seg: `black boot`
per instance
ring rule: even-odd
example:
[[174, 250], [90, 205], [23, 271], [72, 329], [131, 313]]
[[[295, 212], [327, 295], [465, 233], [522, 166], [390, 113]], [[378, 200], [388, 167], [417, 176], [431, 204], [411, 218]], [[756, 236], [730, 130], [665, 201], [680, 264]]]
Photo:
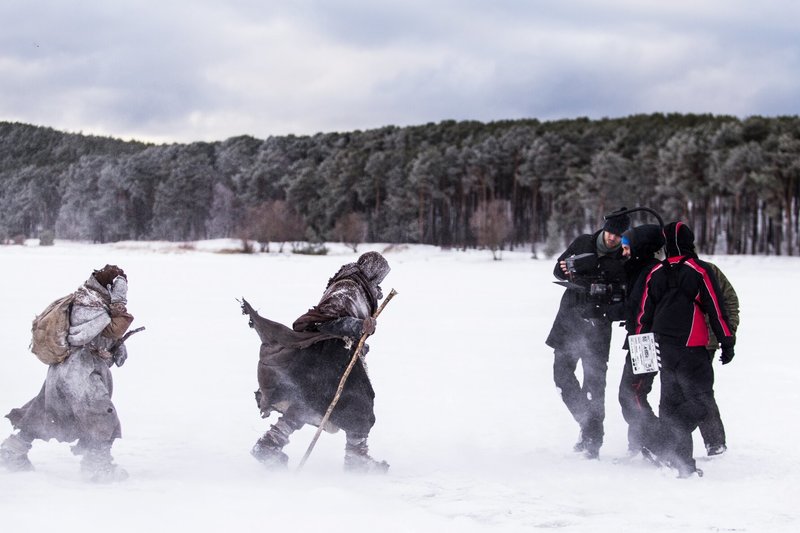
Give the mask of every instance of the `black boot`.
[[372, 458], [368, 452], [367, 437], [353, 437], [348, 435], [347, 440], [344, 467], [346, 471], [360, 473], [386, 473], [389, 468], [389, 464], [385, 461], [378, 461]]
[[589, 459], [599, 459], [599, 450], [602, 445], [602, 441], [598, 439], [592, 438], [584, 439], [584, 445], [583, 454], [584, 458]]
[[11, 434], [0, 446], [0, 461], [8, 470], [13, 472], [32, 471], [34, 468], [27, 455], [32, 446], [32, 439], [29, 440], [24, 436], [20, 434]]
[[720, 455], [726, 452], [727, 448], [726, 444], [706, 444], [707, 455], [710, 456]]

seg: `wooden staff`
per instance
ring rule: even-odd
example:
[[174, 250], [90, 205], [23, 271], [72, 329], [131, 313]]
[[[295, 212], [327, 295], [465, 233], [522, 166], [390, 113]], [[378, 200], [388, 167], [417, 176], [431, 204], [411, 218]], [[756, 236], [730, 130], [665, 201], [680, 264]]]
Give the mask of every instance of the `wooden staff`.
[[[349, 363], [340, 380], [336, 393], [320, 423], [314, 437], [299, 464], [297, 468], [298, 473], [301, 470], [311, 453], [339, 399], [346, 381], [357, 360], [366, 340], [369, 335], [365, 332], [361, 337], [353, 354]], [[373, 320], [377, 318], [388, 303], [397, 293], [393, 288], [386, 297], [382, 303], [372, 316]]]

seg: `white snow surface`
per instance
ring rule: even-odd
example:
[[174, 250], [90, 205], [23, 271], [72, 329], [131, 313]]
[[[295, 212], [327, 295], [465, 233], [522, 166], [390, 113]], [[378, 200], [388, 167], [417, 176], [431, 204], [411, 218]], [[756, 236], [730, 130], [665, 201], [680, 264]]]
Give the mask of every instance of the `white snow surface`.
[[[623, 328], [615, 328], [606, 395], [606, 439], [599, 461], [588, 461], [571, 452], [578, 431], [552, 382], [552, 351], [544, 344], [563, 290], [552, 283], [552, 259], [534, 259], [528, 249], [504, 253], [502, 261], [492, 261], [489, 251], [459, 251], [420, 246], [363, 245], [357, 253], [335, 244], [327, 256], [217, 253], [238, 247], [235, 241], [215, 241], [182, 246], [166, 243], [81, 244], [56, 241], [56, 246], [0, 246], [0, 339], [0, 414], [25, 403], [39, 391], [47, 369], [28, 351], [31, 319], [51, 301], [77, 288], [94, 269], [113, 262], [129, 273], [129, 310], [147, 330], [128, 340], [129, 360], [114, 372], [114, 398], [123, 426], [123, 438], [114, 445], [115, 461], [130, 472], [128, 481], [109, 485], [86, 484], [79, 475], [79, 461], [64, 443], [35, 441], [30, 457], [37, 470], [11, 474], [0, 467], [0, 529], [5, 532], [180, 531], [461, 532], [549, 530], [599, 532], [799, 531], [796, 485], [800, 475], [797, 421], [799, 372], [794, 310], [800, 299], [797, 258], [713, 256], [736, 288], [743, 307], [735, 360], [724, 368], [715, 361], [717, 398], [727, 430], [729, 452], [707, 460], [698, 431], [694, 433], [695, 455], [706, 476], [684, 480], [641, 462], [619, 463], [626, 450], [626, 429], [616, 397], [623, 359]], [[330, 275], [368, 249], [384, 252], [392, 268], [383, 288], [399, 291], [380, 318], [367, 360], [376, 394], [376, 423], [370, 437], [371, 454], [392, 464], [386, 476], [358, 476], [342, 472], [344, 435], [323, 433], [303, 471], [294, 471], [316, 430], [307, 426], [292, 436], [289, 472], [268, 472], [249, 455], [250, 447], [276, 418], [261, 420], [254, 398], [259, 341], [235, 301], [244, 295], [263, 315], [288, 324], [317, 302]], [[0, 439], [13, 430], [3, 418]], [[658, 406], [658, 381], [650, 401]]]

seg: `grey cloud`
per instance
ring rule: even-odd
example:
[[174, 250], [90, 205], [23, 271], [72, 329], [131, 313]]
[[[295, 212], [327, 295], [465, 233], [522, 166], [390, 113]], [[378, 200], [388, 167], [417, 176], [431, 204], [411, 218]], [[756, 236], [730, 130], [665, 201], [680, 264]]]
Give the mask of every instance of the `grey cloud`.
[[798, 114], [800, 5], [788, 0], [766, 0], [755, 6], [743, 1], [644, 3], [631, 0], [542, 2], [522, 0], [409, 0], [402, 2], [339, 0], [188, 2], [12, 1], [0, 3], [0, 118], [126, 137], [187, 141], [220, 139], [239, 134], [259, 136], [415, 124], [448, 119], [498, 120], [520, 118], [556, 119], [583, 116], [596, 118], [646, 112], [707, 112], [731, 114]]

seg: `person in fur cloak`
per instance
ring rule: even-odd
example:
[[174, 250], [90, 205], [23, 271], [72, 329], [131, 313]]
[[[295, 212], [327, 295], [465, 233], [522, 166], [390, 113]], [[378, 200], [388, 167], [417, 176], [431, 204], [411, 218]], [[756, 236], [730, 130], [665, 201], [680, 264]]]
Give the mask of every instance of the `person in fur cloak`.
[[81, 472], [87, 480], [95, 482], [121, 481], [127, 478], [127, 472], [114, 463], [110, 451], [114, 440], [121, 437], [120, 421], [112, 401], [113, 383], [110, 368], [113, 364], [121, 367], [128, 355], [124, 344], [115, 345], [123, 336], [134, 319], [127, 311], [127, 275], [117, 265], [107, 265], [100, 270], [95, 270], [88, 279], [75, 293], [70, 313], [68, 334], [69, 354], [63, 362], [49, 366], [46, 379], [38, 395], [20, 408], [12, 409], [6, 416], [18, 432], [8, 437], [0, 446], [0, 462], [11, 471], [34, 470], [27, 454], [35, 439], [47, 440], [52, 439], [62, 442], [79, 441], [72, 448], [73, 454], [82, 455]]
[[[373, 316], [383, 296], [380, 284], [390, 271], [389, 262], [378, 252], [366, 252], [356, 262], [344, 265], [329, 281], [319, 303], [297, 319], [290, 328], [260, 316], [245, 299], [242, 304], [243, 313], [250, 315], [250, 325], [255, 328], [262, 342], [257, 373], [259, 388], [256, 399], [263, 418], [276, 411], [282, 415], [255, 444], [250, 452], [257, 460], [270, 467], [285, 468], [288, 464], [288, 456], [281, 450], [288, 444], [290, 435], [306, 424], [319, 425], [336, 392], [340, 380], [362, 335], [375, 333], [376, 322]], [[374, 391], [368, 375], [365, 358], [369, 347], [365, 344], [343, 390], [341, 396], [324, 429], [332, 433], [342, 428], [346, 435], [344, 467], [347, 471], [368, 472], [386, 472], [389, 465], [384, 461], [375, 461], [368, 453], [367, 437], [376, 420], [373, 409]]]

